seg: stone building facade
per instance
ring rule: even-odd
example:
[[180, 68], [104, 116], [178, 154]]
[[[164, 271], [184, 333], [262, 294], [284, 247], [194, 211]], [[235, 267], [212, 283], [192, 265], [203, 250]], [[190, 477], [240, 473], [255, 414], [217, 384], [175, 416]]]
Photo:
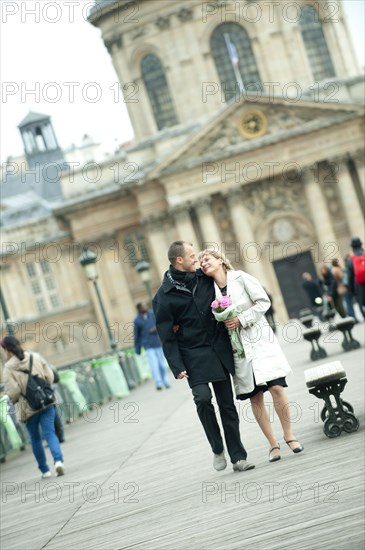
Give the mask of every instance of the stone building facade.
[[[27, 333], [28, 338], [58, 365], [107, 350], [108, 340], [100, 312], [94, 291], [79, 267], [78, 256], [85, 245], [98, 254], [99, 285], [117, 342], [121, 348], [133, 345], [132, 326], [136, 302], [146, 298], [146, 291], [134, 267], [140, 258], [150, 261], [153, 291], [157, 289], [167, 265], [166, 248], [175, 238], [193, 242], [198, 250], [208, 243], [223, 250], [235, 265], [259, 278], [274, 299], [279, 322], [297, 316], [306, 299], [300, 284], [302, 271], [317, 272], [319, 265], [348, 253], [352, 235], [364, 236], [363, 77], [355, 59], [341, 2], [300, 0], [296, 2], [228, 1], [215, 2], [147, 0], [129, 2], [122, 0], [102, 0], [90, 11], [89, 22], [99, 27], [117, 73], [136, 135], [130, 147], [102, 163], [64, 172], [61, 181], [63, 197], [44, 219], [9, 227], [3, 236], [3, 286], [11, 315]], [[36, 312], [36, 297], [31, 287], [38, 280], [48, 306], [43, 312]], [[52, 306], [52, 283], [58, 291], [58, 307]]]

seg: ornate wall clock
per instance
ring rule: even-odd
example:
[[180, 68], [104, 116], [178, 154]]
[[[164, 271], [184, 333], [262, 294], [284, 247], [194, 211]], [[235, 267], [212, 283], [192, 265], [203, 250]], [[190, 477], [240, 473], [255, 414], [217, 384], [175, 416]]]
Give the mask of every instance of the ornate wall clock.
[[239, 128], [242, 135], [249, 139], [259, 137], [265, 134], [267, 127], [267, 120], [265, 116], [262, 112], [258, 111], [245, 112], [240, 118], [239, 123]]

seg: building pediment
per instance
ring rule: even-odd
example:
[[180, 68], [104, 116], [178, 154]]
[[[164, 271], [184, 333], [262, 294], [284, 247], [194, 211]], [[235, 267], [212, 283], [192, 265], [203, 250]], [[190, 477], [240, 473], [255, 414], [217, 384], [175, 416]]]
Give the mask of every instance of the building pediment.
[[235, 154], [248, 152], [272, 144], [301, 136], [360, 116], [363, 112], [363, 107], [359, 105], [340, 103], [320, 103], [312, 101], [302, 101], [295, 103], [288, 100], [262, 96], [254, 101], [243, 98], [239, 103], [229, 104], [200, 129], [189, 137], [187, 141], [164, 158], [153, 170], [148, 176], [155, 177], [191, 168], [203, 162], [225, 158]]

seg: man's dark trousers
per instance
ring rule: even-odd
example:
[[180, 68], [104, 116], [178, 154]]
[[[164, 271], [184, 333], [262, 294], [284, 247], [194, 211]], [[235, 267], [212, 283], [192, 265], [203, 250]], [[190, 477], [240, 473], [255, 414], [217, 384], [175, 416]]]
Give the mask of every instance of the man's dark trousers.
[[[226, 375], [226, 381], [212, 383], [220, 413], [222, 423], [228, 452], [232, 463], [247, 458], [247, 453], [241, 442], [239, 428], [239, 419], [233, 398], [231, 382], [229, 373], [225, 371]], [[213, 453], [217, 454], [221, 454], [224, 449], [223, 442], [212, 401], [212, 393], [209, 385], [206, 383], [193, 386], [192, 391], [197, 410], [198, 415], [205, 431], [208, 440], [212, 448]]]

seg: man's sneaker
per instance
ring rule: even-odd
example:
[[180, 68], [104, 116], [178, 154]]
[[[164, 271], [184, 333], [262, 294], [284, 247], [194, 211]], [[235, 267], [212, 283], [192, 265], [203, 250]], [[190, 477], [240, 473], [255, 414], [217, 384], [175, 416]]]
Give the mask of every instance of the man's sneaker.
[[213, 467], [214, 465], [215, 470], [220, 471], [225, 469], [227, 465], [227, 462], [223, 451], [221, 454], [214, 454]]
[[57, 461], [55, 464], [56, 476], [60, 476], [64, 475], [65, 472], [63, 463], [61, 461]]
[[51, 477], [51, 473], [49, 470], [43, 473], [42, 474], [42, 478], [47, 478]]
[[255, 465], [253, 464], [248, 463], [246, 460], [242, 459], [233, 464], [233, 470], [236, 471], [244, 471], [249, 470], [255, 468]]

